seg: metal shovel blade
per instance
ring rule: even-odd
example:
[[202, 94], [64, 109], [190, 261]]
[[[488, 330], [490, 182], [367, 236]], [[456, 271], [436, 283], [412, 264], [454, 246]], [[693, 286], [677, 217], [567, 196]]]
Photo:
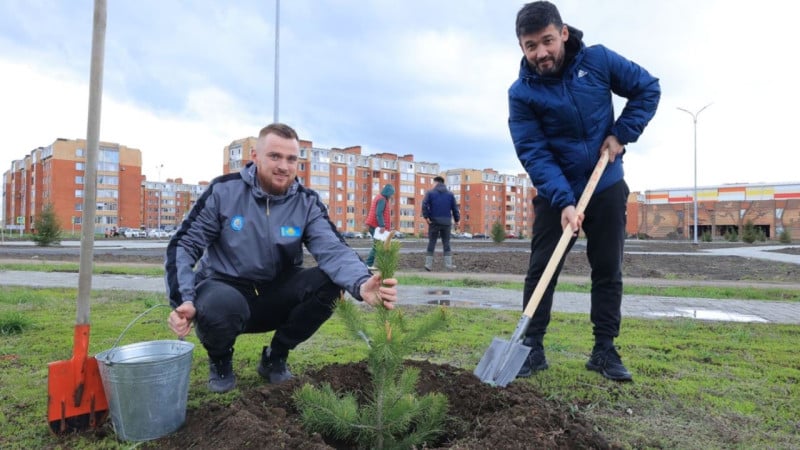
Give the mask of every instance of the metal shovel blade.
[[494, 337], [490, 346], [481, 359], [473, 373], [483, 382], [497, 386], [504, 387], [514, 380], [522, 367], [532, 347], [525, 346], [520, 342], [514, 342]]

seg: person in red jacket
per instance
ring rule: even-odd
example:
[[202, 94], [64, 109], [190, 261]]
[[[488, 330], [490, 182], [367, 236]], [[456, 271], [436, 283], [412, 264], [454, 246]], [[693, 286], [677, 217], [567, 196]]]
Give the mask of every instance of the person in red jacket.
[[[387, 230], [391, 229], [391, 224], [390, 209], [388, 206], [388, 199], [396, 192], [391, 184], [386, 184], [378, 195], [373, 198], [367, 218], [365, 222], [369, 229], [370, 236], [373, 237], [376, 230], [381, 233]], [[375, 256], [374, 244], [365, 263], [370, 267], [373, 267]]]

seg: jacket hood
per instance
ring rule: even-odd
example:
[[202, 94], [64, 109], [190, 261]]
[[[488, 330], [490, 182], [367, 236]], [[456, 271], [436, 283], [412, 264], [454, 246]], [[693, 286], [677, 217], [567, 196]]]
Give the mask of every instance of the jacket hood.
[[[565, 44], [565, 50], [566, 52], [564, 65], [562, 68], [562, 74], [566, 69], [585, 46], [582, 40], [583, 34], [581, 30], [566, 24], [569, 32], [569, 36], [567, 41]], [[526, 59], [523, 54], [521, 61], [519, 76], [522, 78], [530, 77], [541, 78], [541, 76], [532, 69], [530, 67]]]
[[395, 192], [395, 191], [392, 185], [388, 184], [386, 185], [385, 185], [381, 191], [381, 194], [385, 197], [389, 198], [388, 197], [392, 196]]

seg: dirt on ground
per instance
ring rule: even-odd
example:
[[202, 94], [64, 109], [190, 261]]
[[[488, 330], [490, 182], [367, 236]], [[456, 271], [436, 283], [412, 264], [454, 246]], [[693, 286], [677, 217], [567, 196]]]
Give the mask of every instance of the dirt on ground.
[[[592, 424], [571, 412], [568, 406], [546, 400], [527, 383], [513, 383], [505, 388], [492, 387], [479, 381], [472, 373], [448, 365], [415, 362], [409, 363], [420, 369], [418, 391], [420, 396], [437, 391], [448, 398], [449, 412], [441, 437], [423, 447], [433, 449], [602, 449], [612, 448], [603, 436], [593, 430]], [[186, 426], [177, 433], [158, 442], [158, 447], [165, 449], [207, 448], [332, 449], [355, 449], [353, 444], [305, 432], [291, 398], [292, 392], [307, 383], [317, 386], [326, 381], [338, 392], [362, 392], [371, 383], [365, 362], [342, 365], [332, 365], [298, 376], [283, 385], [265, 385], [245, 393], [231, 405], [212, 404], [188, 412]]]
[[[594, 426], [567, 405], [553, 402], [528, 383], [513, 383], [502, 389], [481, 382], [469, 371], [450, 366], [421, 362], [408, 362], [421, 369], [417, 388], [420, 395], [435, 391], [446, 395], [449, 405], [449, 415], [441, 437], [422, 448], [485, 449], [597, 449], [613, 448], [605, 437], [596, 431]], [[354, 444], [307, 432], [291, 399], [293, 391], [306, 383], [318, 385], [325, 381], [340, 392], [362, 392], [371, 382], [364, 362], [351, 364], [327, 366], [319, 370], [300, 374], [285, 384], [261, 386], [241, 393], [240, 397], [230, 405], [211, 403], [188, 411], [186, 425], [176, 433], [146, 445], [165, 449], [237, 449], [242, 448], [279, 449], [354, 449]], [[667, 255], [661, 252], [697, 252], [704, 247], [687, 243], [647, 243], [635, 242], [627, 246], [624, 258], [624, 277], [653, 279], [795, 281], [800, 279], [800, 266], [746, 258], [723, 256]], [[453, 241], [453, 253], [458, 272], [524, 274], [527, 269], [529, 254], [527, 241], [505, 243], [499, 246], [463, 241]], [[423, 271], [424, 242], [407, 242], [403, 247], [411, 251], [401, 254], [400, 271]], [[162, 263], [163, 255], [126, 255], [99, 252], [95, 256], [96, 262]], [[588, 276], [589, 270], [584, 251], [573, 251], [567, 257], [562, 274]], [[441, 245], [437, 249], [437, 270], [442, 270]], [[797, 249], [786, 249], [787, 253], [796, 253]], [[306, 263], [314, 264], [309, 256]]]

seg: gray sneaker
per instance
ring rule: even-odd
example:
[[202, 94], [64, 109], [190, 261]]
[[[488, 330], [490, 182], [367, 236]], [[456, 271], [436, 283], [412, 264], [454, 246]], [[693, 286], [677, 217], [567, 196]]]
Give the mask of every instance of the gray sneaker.
[[236, 383], [236, 378], [232, 368], [232, 357], [228, 356], [217, 360], [209, 358], [209, 376], [208, 387], [210, 391], [218, 393], [228, 392], [234, 388]]
[[262, 353], [261, 361], [257, 369], [258, 374], [265, 379], [271, 384], [279, 384], [289, 380], [292, 376], [287, 367], [285, 356], [281, 357], [273, 355], [271, 347], [264, 347]]

